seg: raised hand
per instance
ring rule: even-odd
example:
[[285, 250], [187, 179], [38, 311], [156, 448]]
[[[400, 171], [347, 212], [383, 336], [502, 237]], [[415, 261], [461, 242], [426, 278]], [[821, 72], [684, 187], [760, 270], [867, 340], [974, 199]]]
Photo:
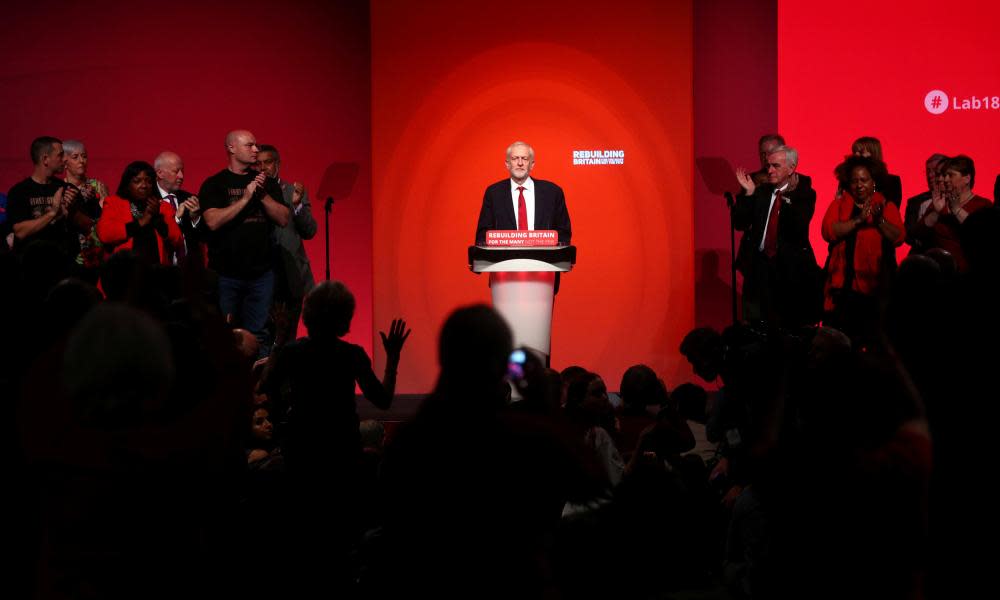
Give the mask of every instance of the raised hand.
[[746, 195], [752, 195], [756, 188], [756, 186], [751, 176], [742, 167], [738, 167], [735, 172], [736, 177], [739, 184], [743, 189]]
[[936, 189], [932, 194], [931, 206], [934, 211], [939, 213], [943, 212], [944, 209], [947, 204], [947, 198], [945, 193]]
[[799, 182], [799, 177], [798, 173], [793, 172], [790, 176], [788, 180], [788, 185], [783, 193], [787, 194], [795, 190]]
[[412, 330], [406, 329], [406, 321], [402, 319], [394, 319], [391, 324], [388, 336], [382, 331], [379, 332], [381, 339], [389, 361], [398, 362], [402, 348]]

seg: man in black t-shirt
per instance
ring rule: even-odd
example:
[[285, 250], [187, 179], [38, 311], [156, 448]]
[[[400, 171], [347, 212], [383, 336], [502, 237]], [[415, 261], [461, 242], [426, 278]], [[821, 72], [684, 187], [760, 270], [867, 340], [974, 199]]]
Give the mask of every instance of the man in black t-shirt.
[[94, 222], [79, 207], [79, 189], [54, 177], [65, 169], [62, 141], [54, 137], [44, 136], [35, 139], [31, 146], [31, 156], [34, 167], [32, 175], [14, 185], [8, 193], [7, 224], [14, 237], [14, 250], [22, 250], [29, 242], [40, 240], [52, 242], [64, 250], [69, 257], [75, 257], [79, 252], [78, 232], [88, 231]]
[[[208, 229], [209, 266], [219, 274], [219, 302], [223, 314], [233, 316], [233, 323], [249, 330], [262, 342], [273, 295], [274, 225], [284, 227], [288, 222], [291, 210], [284, 204], [282, 191], [276, 179], [267, 177], [251, 168], [257, 161], [258, 148], [253, 134], [245, 130], [236, 130], [227, 134], [225, 143], [229, 159], [228, 167], [207, 179], [202, 185], [198, 194], [203, 211], [202, 217]], [[261, 343], [260, 355], [267, 355], [267, 348]]]

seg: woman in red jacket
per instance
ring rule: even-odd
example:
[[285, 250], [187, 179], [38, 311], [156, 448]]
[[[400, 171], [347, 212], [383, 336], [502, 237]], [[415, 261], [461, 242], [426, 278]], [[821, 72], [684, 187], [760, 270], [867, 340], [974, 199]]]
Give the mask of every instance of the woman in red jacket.
[[854, 340], [877, 331], [879, 311], [879, 295], [892, 275], [896, 265], [894, 248], [903, 242], [905, 231], [898, 209], [894, 203], [890, 202], [876, 189], [876, 181], [885, 180], [885, 166], [880, 161], [860, 156], [849, 156], [835, 171], [844, 191], [829, 205], [822, 223], [822, 237], [831, 244], [824, 293], [825, 324], [841, 330]]
[[143, 260], [151, 264], [169, 265], [172, 250], [182, 243], [182, 233], [175, 219], [175, 210], [160, 199], [156, 190], [156, 176], [153, 167], [144, 161], [136, 161], [129, 164], [124, 171], [116, 194], [105, 200], [102, 214], [97, 225], [97, 234], [104, 246], [112, 252], [125, 249], [130, 250]]

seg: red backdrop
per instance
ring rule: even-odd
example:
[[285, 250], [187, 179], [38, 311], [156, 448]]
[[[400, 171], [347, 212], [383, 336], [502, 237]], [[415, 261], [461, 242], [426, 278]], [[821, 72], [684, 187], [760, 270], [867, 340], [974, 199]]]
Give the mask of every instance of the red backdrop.
[[729, 213], [721, 191], [737, 191], [739, 186], [733, 173], [733, 167], [743, 166], [753, 170], [758, 166], [757, 139], [763, 134], [777, 131], [777, 0], [698, 0], [694, 4], [694, 148], [696, 168], [693, 183], [695, 202], [695, 318], [697, 326], [725, 327], [732, 322], [731, 268]]
[[31, 172], [28, 148], [34, 136], [49, 135], [86, 142], [90, 158], [90, 173], [115, 188], [128, 161], [151, 160], [163, 149], [175, 150], [186, 160], [186, 189], [196, 192], [203, 179], [226, 166], [223, 140], [228, 129], [249, 128], [261, 143], [275, 144], [282, 153], [284, 178], [306, 183], [321, 230], [306, 246], [318, 279], [324, 275], [323, 198], [332, 194], [337, 201], [332, 220], [333, 277], [345, 280], [358, 297], [358, 308], [350, 339], [371, 349], [370, 60], [368, 2], [272, 1], [202, 2], [184, 0], [168, 3], [147, 1], [79, 3], [59, 0], [42, 4], [22, 3], [5, 6], [5, 32], [0, 37], [0, 79], [3, 83], [0, 105], [4, 134], [0, 139], [0, 188], [5, 190]]
[[[404, 315], [416, 326], [400, 370], [399, 389], [407, 393], [430, 390], [436, 370], [436, 335], [447, 313], [463, 303], [489, 302], [487, 280], [471, 274], [465, 264], [485, 186], [508, 176], [503, 164], [505, 147], [520, 138], [535, 146], [537, 162], [533, 176], [558, 182], [565, 190], [579, 252], [577, 268], [564, 278], [555, 309], [552, 352], [554, 368], [577, 363], [605, 375], [612, 390], [629, 364], [646, 361], [671, 382], [679, 371], [688, 371], [676, 353], [680, 340], [693, 323], [693, 226], [691, 180], [692, 15], [690, 3], [633, 2], [623, 11], [608, 10], [605, 2], [558, 1], [522, 7], [474, 4], [457, 0], [423, 3], [381, 0], [372, 3], [372, 94], [376, 325], [386, 325], [393, 316]], [[624, 149], [623, 166], [572, 166], [572, 151], [580, 149]]]
[[[819, 234], [822, 217], [837, 188], [832, 170], [849, 151], [852, 140], [868, 134], [880, 138], [890, 171], [901, 176], [904, 199], [926, 190], [924, 162], [934, 151], [949, 155], [964, 153], [975, 159], [977, 169], [976, 192], [990, 198], [1000, 156], [1000, 138], [994, 134], [1000, 126], [1000, 110], [949, 110], [934, 115], [925, 108], [924, 99], [933, 89], [942, 91], [951, 98], [997, 97], [1000, 109], [1000, 71], [995, 67], [1000, 52], [996, 48], [996, 24], [1000, 15], [1000, 5], [990, 0], [976, 0], [953, 5], [942, 12], [942, 4], [929, 0], [917, 0], [903, 4], [843, 0], [807, 3], [783, 0], [779, 2], [778, 21], [779, 126], [789, 143], [800, 148], [800, 170], [813, 176], [818, 195], [817, 209], [810, 236], [822, 265], [827, 249]], [[901, 257], [909, 249], [904, 245], [900, 251]]]

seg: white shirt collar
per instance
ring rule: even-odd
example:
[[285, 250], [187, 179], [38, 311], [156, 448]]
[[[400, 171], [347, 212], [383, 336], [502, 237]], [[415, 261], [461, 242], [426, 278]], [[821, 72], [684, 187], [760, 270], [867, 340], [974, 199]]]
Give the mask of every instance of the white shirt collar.
[[157, 186], [161, 195], [161, 198], [165, 200], [167, 199], [167, 196], [173, 194], [176, 198], [176, 194], [172, 192], [168, 192], [161, 187], [158, 182]]
[[512, 178], [510, 179], [512, 191], [516, 191], [518, 187], [523, 187], [527, 190], [533, 190], [533, 182], [529, 175], [523, 184], [519, 184], [515, 182]]

